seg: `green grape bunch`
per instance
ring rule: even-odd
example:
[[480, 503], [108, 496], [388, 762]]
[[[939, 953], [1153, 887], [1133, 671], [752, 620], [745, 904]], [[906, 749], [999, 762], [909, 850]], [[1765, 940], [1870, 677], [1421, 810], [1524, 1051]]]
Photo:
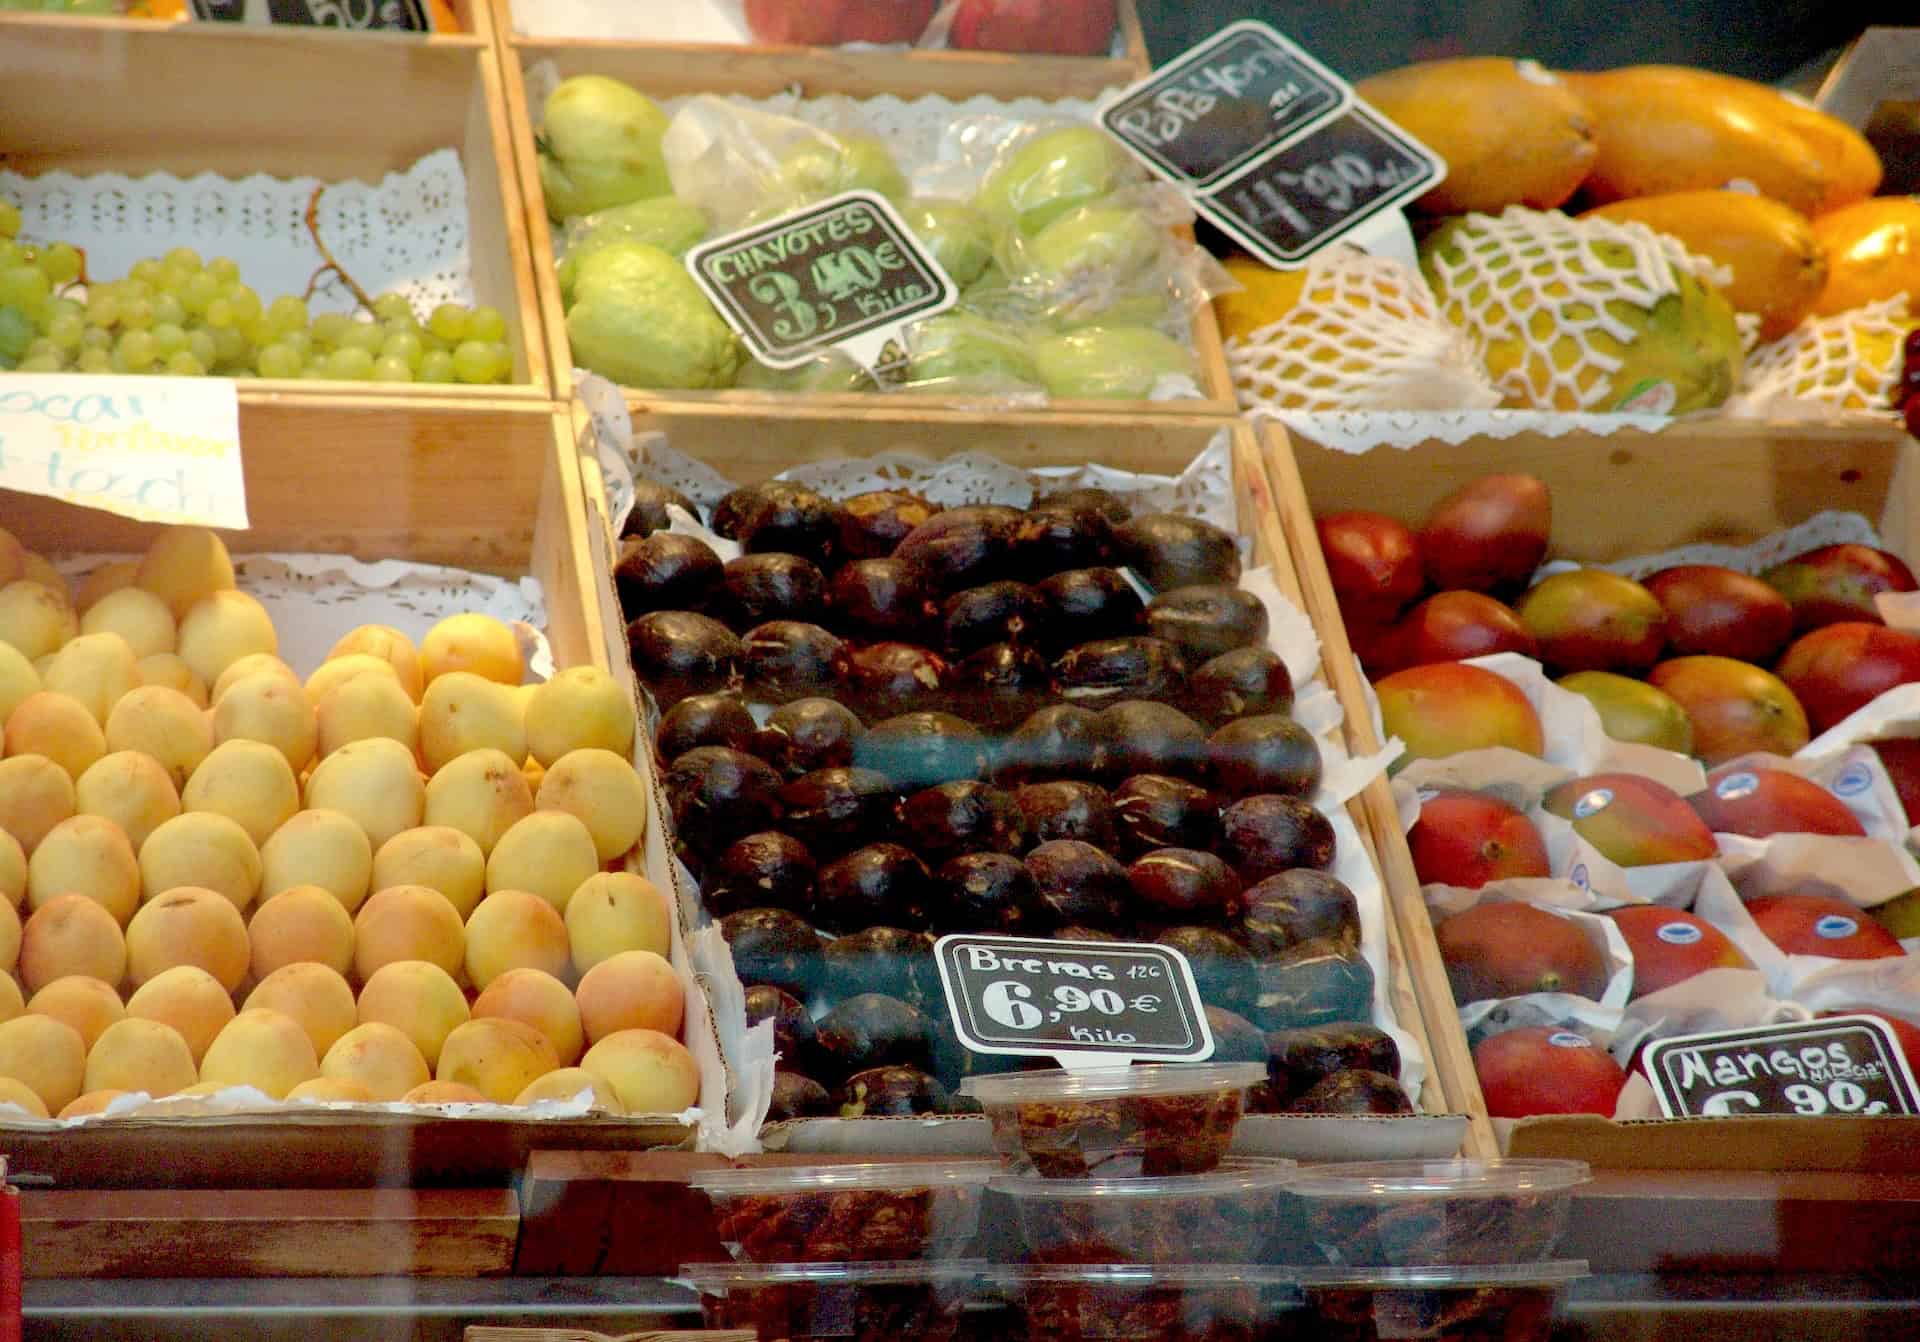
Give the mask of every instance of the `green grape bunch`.
[[370, 312], [311, 314], [302, 297], [285, 295], [267, 301], [240, 280], [238, 264], [227, 257], [206, 261], [186, 246], [134, 263], [123, 280], [98, 280], [86, 275], [82, 251], [67, 243], [31, 244], [20, 241], [22, 215], [15, 204], [0, 198], [0, 370], [357, 381], [492, 384], [508, 382], [512, 371], [507, 322], [495, 307], [441, 304], [422, 323], [404, 295], [389, 292], [372, 299]]

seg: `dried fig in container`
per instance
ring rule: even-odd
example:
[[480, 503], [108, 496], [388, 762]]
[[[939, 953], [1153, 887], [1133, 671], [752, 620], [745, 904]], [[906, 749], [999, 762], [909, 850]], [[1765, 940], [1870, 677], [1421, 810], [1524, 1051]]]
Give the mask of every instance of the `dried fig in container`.
[[1221, 829], [1218, 800], [1205, 788], [1188, 780], [1144, 772], [1124, 780], [1111, 796], [1120, 845], [1127, 854], [1137, 854], [1163, 847], [1181, 847], [1213, 851], [1220, 843]]
[[1187, 668], [1176, 647], [1161, 639], [1139, 636], [1098, 640], [1082, 644], [1067, 651], [1054, 663], [1053, 682], [1055, 694], [1082, 707], [1100, 708], [1124, 700], [1173, 700], [1184, 690]]
[[1203, 1173], [1220, 1165], [1243, 1110], [1246, 1089], [1264, 1079], [1265, 1068], [1257, 1064], [1152, 1064], [1073, 1071], [1050, 1069], [968, 1078], [960, 1090], [979, 1099], [990, 1120], [994, 1145], [1013, 1173], [1059, 1178], [1156, 1176]]
[[835, 668], [842, 697], [870, 722], [918, 711], [937, 711], [944, 702], [944, 683], [948, 668], [946, 661], [927, 649], [908, 643], [884, 642], [857, 647], [847, 644]]
[[1541, 1263], [1549, 1259], [1568, 1229], [1574, 1189], [1590, 1181], [1591, 1171], [1584, 1161], [1557, 1159], [1409, 1159], [1330, 1165], [1304, 1172], [1294, 1191], [1307, 1202], [1309, 1232], [1329, 1263], [1362, 1268]]
[[880, 925], [922, 929], [927, 925], [927, 908], [932, 891], [930, 873], [918, 857], [900, 844], [883, 842], [860, 848], [823, 866], [817, 875], [810, 912], [817, 925], [829, 931], [844, 932]]
[[1253, 594], [1238, 587], [1224, 584], [1198, 584], [1159, 592], [1149, 604], [1146, 613], [1147, 634], [1172, 642], [1193, 667], [1237, 649], [1265, 643], [1270, 625], [1265, 605]]
[[1209, 771], [1214, 788], [1228, 799], [1257, 794], [1312, 795], [1319, 784], [1323, 767], [1319, 750], [1311, 734], [1291, 717], [1281, 714], [1264, 714], [1236, 719], [1217, 729], [1207, 740]]
[[739, 542], [745, 553], [778, 552], [799, 556], [823, 567], [829, 563], [840, 528], [840, 507], [810, 489], [778, 480], [738, 488], [721, 499], [714, 512], [712, 526], [716, 533]]
[[1337, 839], [1330, 821], [1309, 803], [1298, 796], [1267, 794], [1242, 798], [1222, 810], [1220, 852], [1248, 882], [1258, 882], [1274, 874], [1296, 868], [1323, 869], [1333, 864]]
[[1126, 869], [1103, 849], [1082, 841], [1063, 839], [1041, 843], [1024, 860], [1039, 900], [1053, 925], [1070, 924], [1116, 929], [1130, 926], [1127, 906], [1132, 892]]
[[896, 558], [874, 558], [851, 562], [838, 569], [828, 587], [826, 623], [849, 636], [884, 641], [918, 643], [925, 639], [937, 623], [938, 609], [932, 598], [932, 590], [918, 566]]
[[852, 996], [834, 1006], [817, 1024], [817, 1050], [825, 1061], [822, 1069], [843, 1077], [874, 1068], [895, 1065], [925, 1068], [929, 1062], [934, 1028], [931, 1019], [910, 1003], [884, 994], [871, 993]]
[[724, 569], [721, 559], [705, 542], [694, 536], [660, 531], [641, 539], [623, 539], [612, 573], [621, 609], [631, 619], [652, 611], [703, 609], [722, 580]]
[[1100, 725], [1097, 714], [1088, 709], [1071, 705], [1054, 705], [1036, 710], [1021, 722], [1002, 744], [996, 768], [997, 778], [1016, 783], [1082, 777], [1093, 769], [1100, 742]]
[[967, 1249], [977, 1234], [985, 1187], [1000, 1172], [996, 1162], [984, 1159], [759, 1166], [695, 1171], [687, 1181], [712, 1202], [719, 1238], [736, 1260], [763, 1263], [841, 1263], [951, 1259]]
[[981, 852], [966, 854], [949, 860], [936, 871], [930, 916], [935, 928], [942, 932], [984, 931], [1021, 936], [1048, 918], [1023, 861], [1002, 853]]
[[1002, 577], [1011, 556], [1013, 541], [1023, 517], [1019, 510], [997, 505], [971, 505], [942, 511], [914, 529], [897, 546], [892, 557], [918, 565], [935, 588], [942, 592], [954, 592]]
[[671, 525], [671, 518], [667, 510], [670, 505], [680, 507], [696, 520], [701, 516], [692, 500], [682, 493], [642, 476], [634, 479], [633, 505], [622, 528], [621, 537], [646, 537], [657, 531], [663, 531]]
[[835, 1093], [835, 1103], [840, 1117], [906, 1117], [942, 1114], [949, 1111], [953, 1101], [946, 1089], [931, 1075], [919, 1067], [903, 1065], [889, 1065], [866, 1070], [850, 1076]]
[[686, 696], [725, 690], [736, 681], [743, 648], [738, 638], [723, 624], [707, 616], [691, 611], [654, 611], [639, 617], [627, 625], [629, 656], [635, 674], [664, 711]]
[[771, 552], [746, 554], [727, 563], [714, 602], [714, 611], [736, 629], [744, 630], [774, 620], [817, 621], [825, 609], [826, 580], [817, 565], [795, 555]]
[[816, 770], [782, 785], [777, 794], [784, 830], [803, 842], [817, 858], [831, 858], [877, 840], [889, 831], [900, 796], [888, 778], [872, 770], [849, 766], [835, 766]]
[[716, 1330], [737, 1330], [784, 1342], [952, 1342], [979, 1273], [979, 1265], [961, 1259], [947, 1262], [761, 1263], [688, 1264], [681, 1269], [682, 1279], [699, 1295], [704, 1328]]
[[938, 784], [907, 797], [899, 812], [904, 841], [933, 866], [964, 854], [979, 852], [1018, 854], [1026, 848], [1024, 820], [1011, 792], [977, 780], [962, 780]]
[[1022, 816], [1028, 842], [1036, 845], [1057, 840], [1078, 840], [1104, 850], [1113, 848], [1116, 834], [1114, 806], [1109, 795], [1099, 784], [1069, 780], [1022, 785], [1014, 794], [1015, 803]]
[[1024, 582], [1004, 580], [969, 588], [949, 596], [941, 606], [941, 623], [944, 652], [951, 659], [960, 659], [990, 644], [1026, 641], [1033, 636], [1046, 607], [1038, 591]]
[[1285, 1191], [1297, 1167], [1292, 1160], [1229, 1160], [1205, 1174], [1148, 1178], [1056, 1179], [1003, 1175], [992, 1180], [991, 1191], [1011, 1201], [1028, 1261], [1037, 1263], [1222, 1264], [1267, 1262], [1272, 1225], [1284, 1215]]
[[818, 696], [792, 700], [774, 709], [758, 733], [752, 749], [790, 780], [819, 769], [850, 766], [852, 762], [853, 742], [866, 730], [857, 715], [834, 699]]
[[1227, 652], [1201, 663], [1190, 672], [1183, 702], [1188, 712], [1203, 722], [1219, 724], [1241, 716], [1290, 713], [1295, 698], [1291, 675], [1282, 659], [1267, 647], [1249, 646]]
[[1145, 606], [1138, 591], [1117, 568], [1095, 566], [1056, 573], [1035, 585], [1046, 607], [1039, 634], [1047, 647], [1062, 649], [1097, 640], [1134, 635], [1143, 632]]
[[656, 755], [665, 763], [699, 746], [719, 746], [759, 755], [757, 737], [758, 729], [746, 704], [736, 693], [711, 693], [687, 696], [662, 715], [656, 735]]
[[760, 701], [783, 704], [791, 700], [822, 695], [834, 688], [836, 663], [844, 654], [843, 641], [818, 624], [782, 619], [760, 624], [749, 630], [743, 638], [742, 674], [748, 694]]
[[903, 714], [876, 722], [855, 744], [855, 765], [884, 774], [902, 792], [914, 792], [946, 782], [978, 779], [987, 772], [987, 743], [977, 728], [951, 713], [922, 711]]
[[802, 842], [782, 831], [764, 831], [746, 835], [729, 845], [705, 871], [702, 886], [702, 899], [710, 915], [720, 917], [749, 908], [767, 907], [801, 911], [811, 905], [818, 863]]
[[822, 939], [816, 930], [798, 915], [783, 909], [755, 908], [728, 915], [720, 920], [721, 933], [727, 942], [743, 985], [769, 984], [804, 1002], [818, 990], [823, 982]]
[[850, 496], [841, 502], [841, 521], [838, 539], [840, 556], [849, 561], [890, 556], [899, 543], [915, 528], [941, 511], [940, 507], [913, 493], [896, 490], [876, 490]]
[[723, 747], [702, 746], [675, 757], [663, 781], [676, 836], [702, 857], [712, 856], [741, 836], [771, 827], [777, 813], [778, 774], [757, 757]]
[[826, 969], [828, 997], [838, 1001], [866, 994], [878, 994], [902, 1000], [929, 1014], [943, 1009], [938, 972], [933, 959], [933, 939], [928, 933], [887, 926], [877, 926], [829, 940], [823, 954]]
[[1589, 1274], [1584, 1259], [1491, 1266], [1373, 1267], [1309, 1268], [1298, 1273], [1303, 1302], [1299, 1335], [1329, 1342], [1393, 1342], [1413, 1338], [1444, 1342], [1545, 1342], [1553, 1335], [1553, 1320], [1572, 1282]]
[[1151, 514], [1133, 518], [1115, 530], [1115, 548], [1119, 560], [1135, 570], [1157, 593], [1200, 584], [1236, 584], [1242, 572], [1238, 544], [1231, 534], [1202, 520], [1175, 514]]

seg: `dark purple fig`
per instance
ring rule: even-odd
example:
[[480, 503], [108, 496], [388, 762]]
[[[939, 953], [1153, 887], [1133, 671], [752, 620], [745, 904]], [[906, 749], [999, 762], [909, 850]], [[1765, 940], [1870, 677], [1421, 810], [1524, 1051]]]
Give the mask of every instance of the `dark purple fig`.
[[742, 837], [728, 846], [708, 868], [702, 882], [702, 898], [710, 914], [722, 916], [748, 908], [770, 907], [801, 911], [811, 904], [817, 865], [812, 855], [801, 841], [781, 831], [763, 831]]
[[770, 621], [818, 621], [825, 609], [826, 581], [820, 569], [810, 561], [789, 553], [750, 553], [728, 562], [713, 604], [715, 612], [736, 629], [745, 630]]
[[1052, 510], [1088, 507], [1099, 513], [1113, 526], [1118, 526], [1130, 520], [1133, 514], [1131, 507], [1120, 495], [1100, 487], [1084, 486], [1050, 492], [1037, 497], [1031, 506], [1032, 510]]
[[1146, 608], [1147, 633], [1177, 645], [1191, 667], [1238, 648], [1263, 644], [1268, 636], [1269, 618], [1265, 605], [1255, 595], [1240, 588], [1223, 584], [1200, 584], [1160, 592]]
[[810, 696], [818, 696], [834, 687], [836, 662], [844, 655], [843, 641], [819, 625], [781, 618], [751, 628], [743, 638], [742, 674], [748, 693], [758, 700], [779, 703]]
[[1293, 683], [1285, 663], [1266, 646], [1247, 646], [1211, 658], [1190, 673], [1184, 699], [1188, 711], [1203, 722], [1220, 723], [1240, 716], [1289, 712], [1293, 704]]
[[1323, 1079], [1287, 1106], [1285, 1112], [1298, 1114], [1373, 1115], [1407, 1115], [1415, 1112], [1411, 1101], [1396, 1078], [1371, 1071], [1355, 1069], [1336, 1073]]
[[929, 586], [919, 568], [905, 561], [889, 557], [849, 562], [835, 573], [827, 592], [828, 623], [845, 634], [870, 639], [921, 643], [936, 623], [938, 611]]
[[831, 857], [880, 839], [892, 825], [900, 794], [885, 776], [868, 769], [849, 766], [830, 766], [804, 775], [781, 786], [777, 795], [785, 830], [801, 841], [817, 857]]
[[1186, 925], [1168, 928], [1155, 939], [1157, 943], [1180, 951], [1187, 959], [1204, 1004], [1221, 1007], [1250, 1018], [1258, 996], [1259, 982], [1253, 960], [1245, 948], [1223, 931], [1213, 927]]
[[826, 991], [836, 1002], [864, 994], [881, 994], [905, 1001], [926, 1013], [938, 1007], [941, 991], [938, 972], [933, 961], [933, 938], [925, 932], [877, 925], [828, 941], [823, 954], [827, 978]]
[[973, 779], [942, 783], [910, 795], [900, 806], [901, 838], [933, 867], [965, 853], [980, 852], [1018, 854], [1026, 849], [1023, 817], [1010, 792]]
[[1050, 935], [1054, 940], [1073, 942], [1113, 943], [1120, 941], [1120, 937], [1111, 931], [1079, 925], [1069, 925], [1056, 928]]
[[874, 723], [855, 744], [855, 764], [885, 774], [902, 792], [910, 792], [947, 782], [977, 779], [987, 771], [987, 743], [975, 727], [955, 715], [941, 712], [910, 712]]
[[815, 1080], [797, 1072], [779, 1068], [775, 1073], [766, 1122], [775, 1123], [805, 1118], [833, 1116], [836, 1112], [830, 1093]]
[[854, 495], [842, 501], [838, 551], [845, 561], [887, 557], [912, 530], [942, 510], [939, 506], [911, 492], [893, 490], [875, 490]]
[[1244, 939], [1257, 954], [1278, 953], [1306, 941], [1319, 940], [1345, 945], [1358, 945], [1361, 933], [1357, 899], [1344, 883], [1323, 871], [1300, 867], [1272, 874], [1246, 890], [1243, 897], [1245, 912], [1242, 928]]
[[1117, 929], [1129, 926], [1126, 907], [1131, 891], [1127, 871], [1103, 849], [1079, 840], [1053, 840], [1040, 844], [1024, 859], [1040, 903], [1047, 911], [1048, 920], [1055, 925], [1076, 924]]
[[900, 844], [881, 842], [862, 847], [820, 868], [817, 876], [811, 912], [814, 923], [827, 931], [846, 932], [874, 926], [893, 926], [916, 930], [927, 927], [927, 910], [931, 893], [931, 875], [918, 857]]
[[965, 589], [947, 598], [941, 607], [943, 646], [948, 657], [958, 659], [990, 644], [1030, 640], [1045, 609], [1038, 591], [1024, 582], [999, 581]]
[[1370, 1018], [1375, 981], [1373, 972], [1356, 947], [1324, 941], [1308, 941], [1258, 961], [1259, 997], [1253, 1010], [1243, 1013], [1264, 1029], [1277, 1030], [1327, 1025]]
[[1112, 547], [1112, 524], [1098, 509], [1084, 504], [1059, 502], [1032, 507], [1016, 529], [1013, 541], [1016, 572], [1047, 574], [1108, 563]]
[[659, 531], [644, 538], [622, 540], [613, 575], [622, 611], [631, 619], [652, 611], [703, 608], [722, 579], [723, 567], [717, 553], [695, 536]]
[[755, 738], [754, 750], [791, 780], [817, 769], [851, 765], [853, 743], [865, 729], [857, 715], [835, 700], [823, 697], [811, 697], [792, 701], [775, 708]]
[[1168, 703], [1128, 699], [1108, 706], [1100, 711], [1100, 747], [1095, 770], [1104, 778], [1116, 780], [1143, 773], [1198, 777], [1205, 775], [1207, 736], [1204, 727]]
[[764, 761], [740, 751], [710, 746], [696, 748], [676, 757], [668, 769], [664, 784], [676, 836], [697, 853], [710, 857], [743, 835], [770, 828], [778, 812], [779, 776]]
[[636, 618], [627, 627], [629, 655], [635, 674], [664, 711], [689, 695], [723, 691], [736, 680], [743, 649], [739, 639], [723, 624], [707, 616], [687, 611], [655, 611]]
[[804, 1004], [791, 994], [769, 984], [758, 984], [745, 989], [746, 1022], [750, 1027], [763, 1020], [773, 1021], [773, 1040], [777, 1061], [786, 1068], [797, 1069], [812, 1065], [816, 1039], [815, 1025]]
[[1333, 864], [1336, 838], [1331, 823], [1309, 803], [1295, 796], [1265, 794], [1241, 799], [1226, 808], [1221, 815], [1222, 838], [1218, 851], [1250, 884], [1297, 867], [1323, 869]]
[[1363, 1021], [1349, 1021], [1309, 1027], [1272, 1030], [1264, 1036], [1269, 1078], [1264, 1087], [1280, 1107], [1290, 1103], [1329, 1077], [1350, 1070], [1368, 1071], [1392, 1078], [1400, 1074], [1400, 1054], [1390, 1035]]
[[1241, 574], [1238, 543], [1230, 533], [1198, 519], [1175, 514], [1154, 514], [1134, 517], [1115, 531], [1115, 550], [1121, 562], [1134, 569], [1157, 593], [1198, 584], [1236, 584]]
[[850, 1077], [833, 1095], [836, 1112], [843, 1118], [878, 1117], [908, 1117], [944, 1114], [951, 1111], [953, 1098], [935, 1078], [919, 1068], [908, 1066], [885, 1066], [862, 1071]]
[[1121, 848], [1133, 856], [1156, 848], [1171, 847], [1214, 851], [1220, 840], [1219, 802], [1206, 788], [1182, 779], [1156, 774], [1141, 774], [1125, 779], [1111, 796]]
[[1047, 608], [1039, 630], [1040, 640], [1050, 648], [1063, 649], [1092, 641], [1134, 635], [1143, 632], [1145, 606], [1138, 591], [1117, 568], [1091, 567], [1057, 573], [1039, 582], [1036, 587]]
[[1210, 1005], [1203, 1008], [1216, 1046], [1208, 1060], [1213, 1063], [1252, 1062], [1266, 1064], [1269, 1058], [1266, 1035], [1242, 1016], [1225, 1008]]
[[1052, 780], [1022, 786], [1014, 794], [1015, 804], [1021, 815], [1028, 842], [1037, 844], [1066, 839], [1077, 840], [1107, 849], [1115, 846], [1116, 833], [1113, 803], [1105, 789], [1096, 784], [1075, 780]]
[[662, 761], [669, 761], [698, 746], [720, 746], [757, 754], [757, 729], [746, 703], [735, 693], [714, 693], [687, 696], [662, 715], [656, 737], [656, 754]]
[[909, 1003], [886, 995], [868, 993], [844, 999], [817, 1023], [817, 1046], [836, 1074], [845, 1075], [888, 1065], [925, 1067], [930, 1061], [933, 1032], [931, 1019]]
[[1228, 799], [1272, 792], [1310, 797], [1320, 783], [1322, 765], [1319, 749], [1311, 734], [1291, 717], [1281, 714], [1265, 714], [1237, 719], [1217, 729], [1207, 741], [1209, 775], [1215, 790]]
[[892, 557], [919, 565], [935, 588], [950, 593], [1000, 578], [1010, 559], [1013, 539], [1023, 515], [1015, 509], [996, 505], [971, 505], [941, 512], [911, 531], [896, 548]]
[[949, 860], [936, 872], [933, 919], [936, 929], [953, 932], [982, 931], [1016, 935], [1027, 933], [1041, 918], [1037, 892], [1023, 862], [1004, 853], [971, 853]]
[[692, 500], [678, 491], [643, 477], [636, 477], [634, 481], [633, 506], [622, 528], [621, 537], [646, 537], [657, 531], [665, 531], [671, 524], [671, 518], [667, 510], [670, 505], [682, 507], [696, 521], [701, 515]]
[[840, 508], [810, 489], [782, 481], [768, 481], [734, 490], [720, 501], [714, 512], [713, 529], [719, 534], [738, 541], [746, 553], [780, 552], [799, 556], [822, 566], [829, 562], [840, 527]]
[[817, 931], [798, 915], [784, 909], [760, 908], [739, 911], [721, 919], [719, 924], [743, 985], [766, 984], [777, 988], [804, 1002], [819, 989], [823, 981], [822, 940]]
[[1014, 782], [1083, 777], [1092, 772], [1100, 742], [1100, 721], [1092, 710], [1072, 705], [1051, 705], [1029, 714], [1002, 744], [996, 770], [997, 777]]
[[922, 710], [937, 709], [944, 701], [943, 691], [947, 665], [943, 659], [923, 647], [905, 643], [883, 642], [860, 647], [846, 646], [836, 665], [837, 681], [849, 705], [871, 721]]
[[1023, 644], [994, 643], [973, 652], [949, 668], [945, 683], [949, 706], [960, 715], [991, 729], [1004, 729], [1024, 720], [1049, 698], [1052, 668], [1040, 653]]
[[1240, 880], [1225, 862], [1208, 852], [1179, 848], [1160, 848], [1144, 854], [1128, 868], [1128, 877], [1137, 900], [1153, 921], [1193, 923], [1222, 921], [1235, 917], [1239, 910]]
[[1137, 636], [1099, 640], [1081, 644], [1065, 652], [1054, 665], [1054, 691], [1062, 698], [1083, 707], [1098, 708], [1127, 699], [1170, 701], [1183, 691], [1187, 668], [1177, 649], [1163, 640]]

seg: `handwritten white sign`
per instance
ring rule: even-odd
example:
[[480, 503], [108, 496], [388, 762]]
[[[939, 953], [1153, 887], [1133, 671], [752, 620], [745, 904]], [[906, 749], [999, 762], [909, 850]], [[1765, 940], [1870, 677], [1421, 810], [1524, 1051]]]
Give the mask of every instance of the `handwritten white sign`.
[[145, 521], [243, 529], [248, 528], [235, 385], [228, 379], [0, 373], [0, 488], [28, 492]]

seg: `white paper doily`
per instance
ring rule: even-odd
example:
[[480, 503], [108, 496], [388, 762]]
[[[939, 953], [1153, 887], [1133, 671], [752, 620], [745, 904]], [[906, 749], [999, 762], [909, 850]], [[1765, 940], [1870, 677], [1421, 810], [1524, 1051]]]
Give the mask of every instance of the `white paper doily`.
[[[89, 273], [102, 279], [121, 279], [135, 262], [183, 245], [197, 250], [204, 260], [230, 256], [244, 279], [266, 301], [285, 294], [301, 295], [322, 263], [304, 219], [319, 179], [257, 175], [234, 181], [207, 173], [188, 179], [158, 173], [135, 179], [107, 172], [81, 177], [57, 171], [30, 177], [0, 171], [0, 196], [19, 204], [25, 239], [66, 241], [87, 250]], [[458, 152], [442, 148], [374, 184], [351, 181], [327, 184], [317, 214], [322, 238], [344, 268], [368, 293], [401, 292], [423, 318], [437, 303], [473, 304], [465, 174]], [[329, 272], [310, 300], [311, 311], [352, 312], [356, 303], [349, 289]]]
[[1248, 412], [1251, 418], [1278, 418], [1291, 432], [1328, 449], [1356, 455], [1380, 447], [1408, 450], [1432, 440], [1457, 446], [1475, 438], [1507, 439], [1527, 433], [1555, 439], [1579, 432], [1603, 436], [1627, 430], [1655, 433], [1675, 422], [1673, 417], [1656, 415], [1572, 413], [1525, 410], [1438, 411], [1360, 411], [1317, 413], [1281, 410], [1259, 405]]
[[1702, 543], [1600, 565], [1582, 565], [1568, 561], [1556, 561], [1542, 566], [1534, 579], [1584, 567], [1598, 567], [1638, 580], [1669, 567], [1686, 564], [1715, 565], [1754, 575], [1805, 552], [1823, 546], [1848, 543], [1882, 547], [1874, 526], [1858, 513], [1828, 510], [1745, 546]]

